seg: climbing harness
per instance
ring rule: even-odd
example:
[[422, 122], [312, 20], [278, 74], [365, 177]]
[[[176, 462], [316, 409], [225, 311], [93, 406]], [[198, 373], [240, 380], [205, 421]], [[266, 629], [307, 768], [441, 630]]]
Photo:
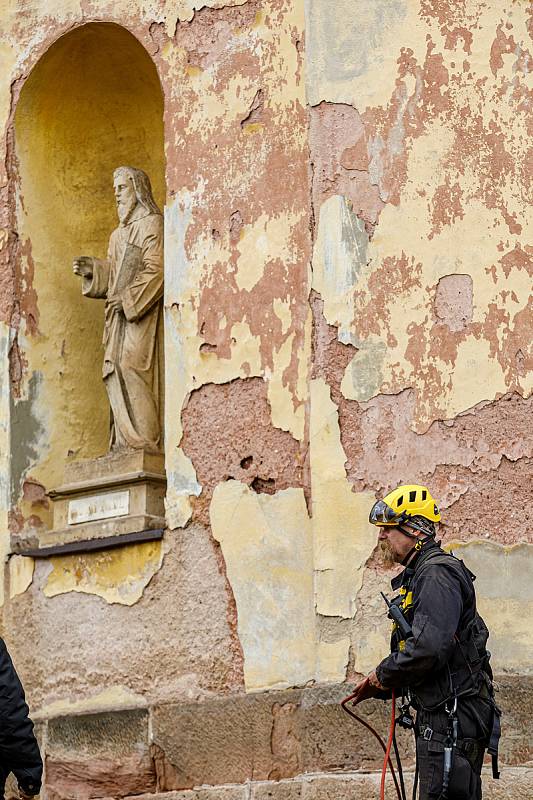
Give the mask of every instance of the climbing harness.
[[448, 703], [445, 704], [445, 710], [448, 715], [448, 722], [444, 747], [443, 782], [440, 800], [448, 800], [448, 792], [454, 752], [457, 745], [458, 731], [457, 706], [457, 697], [454, 697], [454, 701], [452, 707], [448, 709]]

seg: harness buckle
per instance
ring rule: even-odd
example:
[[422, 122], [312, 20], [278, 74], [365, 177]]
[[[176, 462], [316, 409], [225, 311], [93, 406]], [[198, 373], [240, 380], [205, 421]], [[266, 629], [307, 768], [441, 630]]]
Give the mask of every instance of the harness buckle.
[[424, 731], [423, 732], [422, 736], [423, 740], [428, 741], [432, 740], [433, 733], [433, 729], [432, 729], [428, 726], [426, 726]]

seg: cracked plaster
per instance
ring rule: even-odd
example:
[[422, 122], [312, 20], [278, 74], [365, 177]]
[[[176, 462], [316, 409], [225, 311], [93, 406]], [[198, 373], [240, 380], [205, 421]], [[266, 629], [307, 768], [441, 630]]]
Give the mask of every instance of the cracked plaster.
[[[287, 122], [284, 147], [291, 160], [286, 167], [296, 182], [305, 180], [303, 103], [305, 94], [296, 68], [297, 52], [293, 42], [294, 33], [303, 26], [301, 10], [265, 3], [251, 26], [234, 32], [228, 46], [239, 78], [223, 58], [190, 76], [186, 97], [177, 96], [178, 103], [189, 102], [190, 113], [179, 136], [200, 159], [195, 175], [186, 161], [178, 165], [180, 189], [166, 208], [165, 275], [166, 346], [169, 382], [176, 388], [166, 419], [167, 441], [180, 444], [183, 432], [179, 409], [185, 406], [188, 394], [204, 384], [222, 384], [238, 378], [260, 376], [266, 379], [273, 424], [300, 439], [304, 437], [307, 361], [310, 336], [309, 317], [298, 309], [297, 297], [303, 302], [307, 276], [305, 257], [307, 249], [306, 198], [303, 192], [288, 200], [275, 184], [280, 164], [287, 158], [278, 151], [279, 132]], [[171, 527], [185, 524], [193, 510], [187, 495], [201, 493], [194, 469], [178, 446], [167, 447], [168, 498], [167, 513]], [[262, 88], [261, 127], [253, 135], [261, 137], [248, 145], [240, 122], [248, 117], [258, 90], [258, 80]], [[233, 151], [239, 170], [222, 177], [217, 148]], [[204, 176], [209, 174], [210, 185], [216, 175], [226, 190], [223, 199], [209, 193]], [[273, 71], [266, 72], [254, 49], [259, 45], [271, 55]], [[233, 221], [239, 208], [240, 221], [238, 236]], [[278, 82], [276, 69], [291, 77]], [[280, 302], [286, 310], [279, 316]]]
[[9, 595], [11, 600], [18, 595], [23, 593], [28, 589], [32, 582], [33, 578], [35, 563], [33, 558], [14, 555], [9, 559]]
[[164, 552], [162, 543], [158, 541], [131, 546], [126, 546], [107, 551], [77, 555], [57, 556], [51, 559], [52, 570], [49, 575], [43, 590], [46, 597], [51, 597], [70, 592], [82, 592], [99, 596], [109, 603], [117, 603], [128, 606], [135, 604], [140, 600], [147, 585], [161, 568], [163, 562]]
[[345, 456], [341, 443], [337, 408], [331, 399], [329, 386], [321, 379], [312, 380], [311, 391], [310, 452], [313, 530], [315, 551], [314, 566], [316, 571], [315, 584], [315, 601], [317, 613], [330, 616], [352, 617], [355, 611], [355, 599], [362, 585], [363, 567], [376, 545], [376, 531], [368, 522], [368, 510], [374, 499], [374, 494], [367, 492], [354, 493], [346, 475], [344, 466]]
[[303, 492], [299, 489], [285, 489], [273, 495], [256, 494], [245, 485], [237, 481], [228, 481], [217, 486], [210, 506], [212, 534], [221, 545], [237, 604], [239, 637], [243, 648], [245, 685], [248, 690], [280, 688], [304, 683], [315, 677], [315, 623], [313, 603], [313, 549], [312, 534]]
[[[317, 519], [310, 520], [302, 490], [291, 488], [278, 491], [272, 495], [255, 493], [240, 481], [229, 480], [216, 486], [210, 507], [212, 534], [220, 544], [227, 567], [227, 574], [235, 596], [238, 632], [244, 655], [244, 679], [247, 692], [301, 685], [312, 679], [324, 682], [344, 680], [348, 663], [350, 639], [342, 635], [333, 641], [321, 640], [316, 624], [315, 606], [313, 600], [313, 559], [318, 545], [322, 563], [327, 552], [334, 558], [329, 569], [340, 590], [347, 590], [351, 596], [353, 580], [341, 582], [345, 576], [338, 555], [358, 556], [353, 546], [340, 554], [333, 551], [337, 543], [331, 540], [331, 530], [319, 533], [315, 527]], [[317, 571], [314, 579], [319, 581], [319, 600], [323, 597], [324, 588], [320, 586], [321, 570]], [[354, 569], [352, 563], [350, 572], [353, 578]]]

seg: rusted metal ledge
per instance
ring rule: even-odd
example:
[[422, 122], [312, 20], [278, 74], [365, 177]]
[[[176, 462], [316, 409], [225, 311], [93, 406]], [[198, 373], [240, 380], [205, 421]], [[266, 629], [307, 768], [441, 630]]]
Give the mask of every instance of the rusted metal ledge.
[[134, 543], [140, 543], [161, 540], [164, 534], [164, 529], [152, 529], [124, 534], [117, 536], [113, 536], [65, 543], [39, 548], [18, 549], [11, 554], [16, 555], [28, 556], [35, 558], [46, 558], [58, 555], [66, 555], [70, 554], [91, 552], [118, 547]]

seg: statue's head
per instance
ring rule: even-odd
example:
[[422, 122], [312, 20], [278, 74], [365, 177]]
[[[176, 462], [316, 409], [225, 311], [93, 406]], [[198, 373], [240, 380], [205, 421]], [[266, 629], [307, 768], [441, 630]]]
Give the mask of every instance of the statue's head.
[[121, 166], [114, 171], [114, 190], [118, 215], [121, 223], [126, 223], [137, 205], [141, 205], [150, 213], [159, 214], [161, 213], [153, 197], [149, 176], [142, 170], [126, 166]]

